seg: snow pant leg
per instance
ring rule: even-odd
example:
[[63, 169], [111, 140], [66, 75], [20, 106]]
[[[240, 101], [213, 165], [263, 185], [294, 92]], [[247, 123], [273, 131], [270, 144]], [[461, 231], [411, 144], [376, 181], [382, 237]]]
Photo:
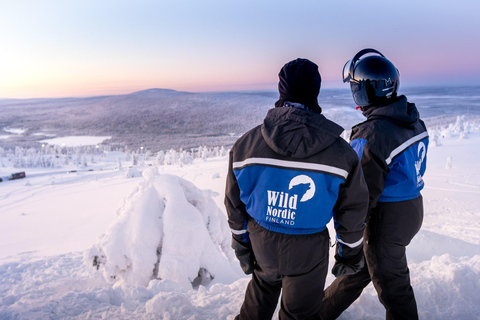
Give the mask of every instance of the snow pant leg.
[[239, 319], [271, 319], [276, 308], [281, 290], [283, 289], [281, 306], [279, 316], [280, 320], [293, 319], [318, 319], [323, 290], [328, 269], [329, 238], [327, 229], [319, 233], [306, 235], [292, 235], [276, 233], [261, 227], [251, 219], [247, 228], [249, 232], [253, 250], [257, 261], [257, 267], [247, 288]]
[[[322, 320], [336, 319], [359, 297], [363, 290], [371, 281], [370, 275], [368, 271], [367, 264], [362, 268], [358, 273], [339, 277], [334, 280], [325, 291], [320, 312]], [[369, 234], [370, 230], [368, 223], [364, 231], [364, 250], [366, 249], [367, 243], [370, 236]]]
[[248, 284], [245, 295], [245, 299], [240, 311], [240, 319], [243, 320], [271, 319], [275, 311], [281, 291], [281, 279], [277, 278], [276, 280], [272, 279], [265, 280], [264, 278], [269, 278], [261, 270], [259, 271], [255, 270], [252, 275], [252, 279]]
[[331, 320], [336, 319], [359, 297], [363, 290], [370, 282], [370, 276], [366, 264], [358, 273], [339, 277], [334, 280], [325, 291], [321, 307], [320, 315], [322, 320]]
[[283, 289], [281, 303], [281, 308], [279, 312], [279, 320], [296, 319], [301, 320], [312, 319], [320, 319], [319, 312], [322, 301], [323, 290], [325, 285], [325, 281], [328, 270], [328, 255], [326, 258], [322, 261], [312, 270], [305, 274], [294, 276], [285, 276], [282, 280], [282, 285]]
[[423, 220], [423, 200], [421, 196], [415, 199], [399, 202], [386, 202], [378, 203], [377, 207], [372, 210], [367, 226], [369, 230], [369, 238], [366, 242], [366, 259], [371, 278], [377, 292], [380, 301], [386, 309], [386, 319], [418, 319], [417, 307], [413, 290], [410, 283], [410, 278], [406, 255], [406, 247], [419, 230]]

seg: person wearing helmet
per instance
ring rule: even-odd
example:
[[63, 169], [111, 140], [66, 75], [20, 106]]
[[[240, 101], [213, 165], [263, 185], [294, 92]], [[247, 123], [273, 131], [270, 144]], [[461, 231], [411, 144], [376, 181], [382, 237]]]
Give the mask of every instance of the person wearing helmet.
[[386, 319], [418, 319], [417, 305], [411, 285], [406, 256], [406, 247], [419, 230], [423, 220], [423, 201], [420, 193], [424, 186], [423, 176], [426, 168], [426, 157], [429, 140], [427, 130], [414, 104], [408, 102], [404, 95], [397, 96], [399, 84], [399, 73], [395, 66], [378, 51], [373, 49], [363, 49], [344, 65], [343, 82], [349, 82], [353, 98], [367, 120], [353, 127], [351, 132], [350, 143], [359, 156], [369, 192], [369, 208], [364, 235], [365, 266], [356, 274], [337, 277], [325, 291], [321, 309], [322, 320], [335, 319], [359, 297], [363, 289], [372, 281], [380, 301], [386, 309]]
[[336, 274], [344, 274], [357, 271], [353, 265], [363, 259], [363, 230], [368, 207], [368, 191], [362, 173], [359, 159], [354, 150], [340, 135], [344, 129], [323, 116], [317, 98], [320, 90], [321, 78], [316, 64], [307, 59], [298, 58], [284, 65], [279, 74], [279, 99], [268, 112], [262, 124], [257, 126], [238, 139], [231, 149], [226, 183], [225, 204], [232, 235], [232, 246], [245, 274], [253, 274], [247, 287], [243, 304], [236, 319], [272, 319], [281, 294], [280, 319], [318, 319], [328, 269], [329, 237], [326, 226], [334, 216], [339, 249], [338, 262], [333, 269]]

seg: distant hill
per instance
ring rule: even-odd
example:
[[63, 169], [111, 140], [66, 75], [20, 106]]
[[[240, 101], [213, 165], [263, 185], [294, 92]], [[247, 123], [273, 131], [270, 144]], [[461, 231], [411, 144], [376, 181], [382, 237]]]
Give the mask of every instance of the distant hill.
[[82, 135], [112, 136], [108, 143], [120, 146], [127, 146], [133, 150], [142, 146], [153, 151], [163, 150], [171, 148], [189, 148], [204, 145], [210, 146], [231, 145], [242, 134], [254, 126], [261, 123], [268, 109], [272, 108], [279, 94], [272, 92], [240, 93], [193, 93], [162, 89], [151, 89], [124, 95], [104, 96], [84, 98], [66, 98], [52, 99], [0, 100], [0, 128], [20, 128], [27, 129], [25, 134], [0, 140], [0, 146], [6, 147], [25, 146], [38, 146], [38, 141], [53, 136]]
[[[129, 94], [80, 98], [36, 99], [0, 99], [0, 147], [13, 148], [17, 146], [28, 147], [38, 147], [40, 140], [54, 136], [59, 137], [75, 135], [112, 136], [106, 143], [135, 150], [142, 146], [153, 151], [204, 146], [231, 146], [240, 135], [262, 122], [265, 115], [279, 97], [276, 91], [216, 93], [193, 93], [162, 89], [149, 89]], [[400, 94], [406, 94], [410, 102], [415, 103], [429, 128], [442, 128], [454, 123], [459, 115], [475, 115], [475, 119], [480, 117], [480, 86], [472, 87], [414, 87], [401, 89]], [[324, 115], [344, 127], [347, 131], [355, 124], [365, 120], [360, 111], [356, 111], [349, 88], [339, 89], [322, 89], [318, 98]], [[14, 130], [2, 131], [4, 128], [24, 130]], [[4, 139], [5, 134], [10, 136]]]

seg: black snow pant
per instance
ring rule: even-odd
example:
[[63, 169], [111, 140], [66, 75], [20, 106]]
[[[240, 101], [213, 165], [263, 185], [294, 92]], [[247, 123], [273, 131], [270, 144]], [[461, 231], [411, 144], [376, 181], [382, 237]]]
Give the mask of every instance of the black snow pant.
[[321, 314], [322, 320], [335, 319], [359, 297], [363, 289], [372, 281], [380, 301], [386, 309], [386, 319], [390, 320], [397, 319], [418, 319], [417, 307], [413, 290], [410, 283], [410, 278], [406, 255], [406, 247], [420, 229], [423, 219], [423, 200], [421, 195], [416, 199], [399, 202], [379, 202], [376, 208], [371, 210], [364, 234], [364, 250], [367, 264], [358, 274], [339, 277], [326, 289], [321, 308]]
[[260, 320], [271, 319], [275, 311], [281, 292], [281, 304], [278, 318], [282, 320], [291, 319], [320, 319], [319, 314], [328, 267], [329, 237], [327, 229], [319, 233], [307, 235], [291, 235], [272, 232], [258, 225], [254, 220], [250, 220], [247, 228], [249, 232], [253, 250], [257, 261], [257, 267], [252, 274], [252, 278], [246, 289], [245, 299], [240, 311], [239, 319]]

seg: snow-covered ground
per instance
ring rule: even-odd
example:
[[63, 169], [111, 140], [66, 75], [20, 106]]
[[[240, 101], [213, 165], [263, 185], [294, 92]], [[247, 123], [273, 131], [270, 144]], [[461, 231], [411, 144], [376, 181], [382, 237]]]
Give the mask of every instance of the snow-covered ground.
[[[0, 319], [232, 319], [238, 313], [249, 278], [242, 273], [229, 246], [230, 236], [223, 204], [223, 196], [227, 165], [227, 157], [197, 159], [190, 165], [153, 166], [116, 170], [119, 152], [83, 169], [70, 167], [59, 169], [24, 169], [0, 167], [0, 177], [19, 171], [26, 171], [27, 178], [0, 182]], [[458, 124], [431, 132], [432, 141], [427, 160], [428, 164], [424, 188], [425, 217], [422, 229], [408, 248], [410, 270], [421, 319], [480, 319], [480, 152], [480, 134], [477, 124], [466, 125], [467, 117], [459, 130]], [[384, 311], [371, 284], [356, 302], [339, 319], [384, 319]], [[327, 286], [334, 276], [328, 275]]]

